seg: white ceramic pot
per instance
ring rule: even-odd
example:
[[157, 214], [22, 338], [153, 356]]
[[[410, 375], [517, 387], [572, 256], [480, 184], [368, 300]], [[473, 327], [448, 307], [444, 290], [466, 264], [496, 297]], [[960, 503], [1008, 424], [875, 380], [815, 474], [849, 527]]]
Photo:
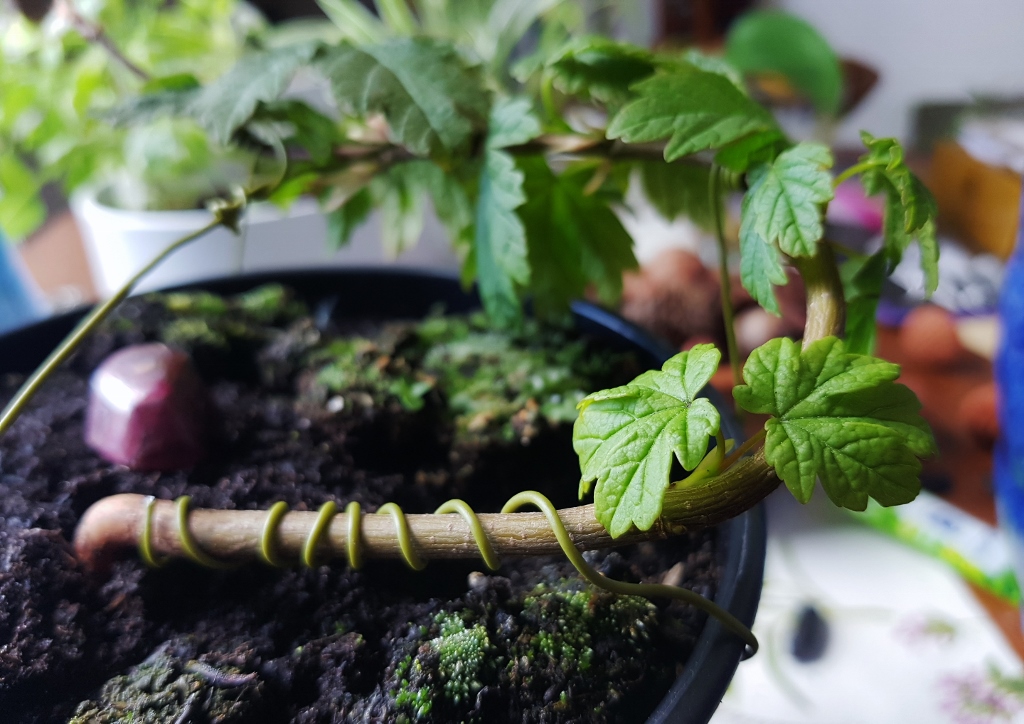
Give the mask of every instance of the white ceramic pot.
[[[332, 266], [396, 264], [409, 267], [456, 268], [457, 262], [449, 248], [445, 233], [433, 214], [428, 210], [420, 243], [395, 260], [387, 259], [379, 243], [379, 217], [372, 215], [343, 250], [332, 250], [327, 241], [326, 221], [315, 200], [302, 197], [286, 211], [267, 203], [254, 204], [245, 211], [238, 237], [225, 228], [216, 229], [173, 254], [143, 280], [136, 291], [143, 291], [246, 272]], [[94, 189], [76, 191], [71, 200], [71, 209], [80, 228], [95, 285], [100, 296], [109, 296], [173, 241], [208, 224], [212, 217], [206, 210], [166, 211], [126, 211], [101, 204]]]

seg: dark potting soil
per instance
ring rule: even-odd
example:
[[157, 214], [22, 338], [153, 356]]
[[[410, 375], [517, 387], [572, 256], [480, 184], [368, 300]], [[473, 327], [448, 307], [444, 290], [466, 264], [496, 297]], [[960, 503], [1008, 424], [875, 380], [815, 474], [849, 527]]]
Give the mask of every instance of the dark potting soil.
[[[624, 382], [637, 372], [628, 356], [605, 354], [563, 332], [496, 338], [471, 320], [432, 318], [425, 323], [347, 329], [363, 336], [345, 341], [331, 329], [318, 329], [286, 293], [272, 287], [233, 301], [200, 294], [134, 299], [53, 378], [0, 444], [0, 716], [2, 722], [196, 722], [487, 721], [491, 722], [642, 721], [653, 710], [688, 657], [705, 617], [691, 608], [608, 594], [584, 583], [563, 557], [509, 560], [493, 575], [478, 561], [432, 561], [424, 573], [411, 573], [401, 562], [369, 561], [359, 573], [338, 562], [313, 569], [276, 570], [254, 565], [223, 573], [177, 562], [152, 572], [134, 557], [118, 562], [107, 580], [88, 575], [76, 564], [68, 541], [87, 506], [108, 495], [130, 491], [170, 499], [188, 493], [196, 507], [263, 510], [279, 499], [298, 510], [358, 500], [368, 512], [393, 499], [410, 512], [428, 512], [457, 494], [479, 510], [495, 510], [523, 486], [543, 491], [559, 506], [574, 504], [578, 473], [566, 410], [586, 391]], [[190, 350], [212, 393], [221, 432], [206, 461], [189, 472], [142, 473], [104, 462], [83, 444], [82, 431], [89, 373], [111, 350], [144, 339], [162, 339]], [[715, 590], [713, 531], [672, 540], [586, 555], [602, 573], [628, 581], [670, 580], [710, 596]], [[20, 380], [3, 380], [6, 399]]]

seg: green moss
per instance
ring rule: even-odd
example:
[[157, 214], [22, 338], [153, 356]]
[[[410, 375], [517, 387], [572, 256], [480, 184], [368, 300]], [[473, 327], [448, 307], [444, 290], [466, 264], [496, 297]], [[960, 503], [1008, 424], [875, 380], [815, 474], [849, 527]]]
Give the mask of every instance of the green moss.
[[493, 331], [482, 316], [445, 317], [436, 315], [414, 325], [390, 325], [372, 339], [347, 339], [333, 342], [312, 355], [311, 364], [318, 369], [317, 381], [333, 394], [355, 391], [369, 393], [377, 405], [393, 399], [409, 410], [421, 410], [430, 390], [437, 389], [446, 402], [446, 411], [454, 424], [456, 444], [488, 443], [492, 440], [530, 442], [544, 427], [574, 422], [577, 403], [613, 370], [622, 365], [623, 356], [589, 350], [584, 342], [559, 329], [543, 328], [529, 321], [518, 332]]
[[[391, 692], [397, 709], [411, 721], [420, 721], [434, 714], [441, 716], [471, 705], [485, 678], [493, 672], [494, 649], [485, 626], [478, 623], [469, 625], [457, 614], [445, 612], [436, 616], [432, 629], [437, 635], [422, 642], [414, 655], [407, 655], [396, 664], [392, 678], [397, 684]], [[439, 715], [437, 710], [439, 702], [444, 706]]]
[[[198, 675], [187, 670], [185, 663], [161, 651], [123, 675], [115, 677], [104, 684], [97, 699], [81, 702], [68, 724], [122, 724], [128, 722], [139, 724], [171, 724], [178, 721], [186, 707], [192, 707], [192, 720], [215, 721], [225, 723], [250, 721], [257, 711], [261, 687], [257, 682], [229, 688], [219, 688]], [[226, 674], [238, 674], [238, 669], [224, 668], [222, 672]]]
[[250, 320], [262, 324], [270, 324], [286, 319], [291, 320], [306, 313], [305, 305], [293, 299], [292, 294], [283, 286], [279, 284], [266, 284], [232, 298], [233, 306]]
[[316, 364], [322, 364], [317, 373], [316, 381], [330, 393], [367, 393], [375, 406], [384, 404], [390, 399], [394, 399], [408, 411], [416, 411], [424, 407], [424, 398], [434, 386], [434, 379], [413, 373], [403, 358], [394, 356], [394, 346], [364, 338], [354, 337], [334, 341], [313, 353], [310, 358]]
[[594, 663], [594, 645], [600, 637], [626, 636], [636, 642], [638, 652], [649, 638], [649, 632], [655, 622], [656, 610], [651, 602], [639, 597], [615, 596], [582, 583], [577, 579], [565, 579], [556, 587], [538, 586], [532, 595], [525, 597], [521, 616], [534, 633], [521, 636], [514, 651], [514, 658], [525, 656], [527, 661], [562, 669], [567, 675], [576, 672], [587, 672]]
[[413, 721], [419, 721], [428, 717], [433, 709], [434, 692], [430, 686], [422, 686], [410, 681], [417, 682], [426, 678], [423, 666], [419, 659], [408, 656], [400, 662], [396, 670], [396, 677], [399, 682], [399, 686], [393, 693], [396, 707], [400, 710], [407, 710]]
[[163, 329], [162, 338], [166, 344], [187, 349], [192, 349], [200, 345], [219, 348], [228, 348], [228, 337], [220, 330], [214, 330], [208, 321], [197, 317], [183, 317], [167, 324]]
[[227, 301], [222, 296], [200, 291], [201, 292], [170, 293], [163, 296], [164, 304], [167, 310], [178, 315], [192, 315], [200, 317], [213, 318], [220, 317], [227, 313], [229, 306]]
[[460, 617], [442, 614], [440, 636], [429, 642], [439, 655], [438, 670], [442, 681], [446, 698], [452, 703], [457, 705], [470, 699], [482, 686], [480, 679], [489, 653], [493, 649], [485, 627], [478, 624], [468, 629]]

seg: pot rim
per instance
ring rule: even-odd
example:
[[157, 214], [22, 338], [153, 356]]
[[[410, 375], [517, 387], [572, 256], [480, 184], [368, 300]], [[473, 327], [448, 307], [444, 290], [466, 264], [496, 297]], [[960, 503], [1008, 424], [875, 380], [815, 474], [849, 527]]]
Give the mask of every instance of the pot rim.
[[[100, 201], [99, 196], [107, 188], [103, 185], [92, 185], [78, 188], [70, 195], [69, 204], [75, 217], [91, 224], [97, 223], [115, 225], [125, 230], [137, 231], [164, 230], [177, 230], [188, 231], [200, 228], [213, 220], [213, 215], [205, 209], [139, 210], [123, 209], [108, 205]], [[267, 201], [253, 202], [243, 213], [243, 223], [251, 224], [271, 222], [321, 213], [318, 202], [313, 197], [303, 196], [295, 200], [285, 209]]]

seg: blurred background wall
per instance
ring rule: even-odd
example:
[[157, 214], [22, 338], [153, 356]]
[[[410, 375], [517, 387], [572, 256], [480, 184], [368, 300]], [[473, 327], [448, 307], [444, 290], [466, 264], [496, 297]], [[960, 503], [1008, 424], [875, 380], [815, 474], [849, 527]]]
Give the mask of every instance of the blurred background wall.
[[836, 138], [840, 144], [858, 144], [858, 130], [864, 128], [879, 136], [893, 135], [912, 142], [913, 108], [919, 103], [941, 101], [968, 103], [973, 95], [1018, 97], [1024, 94], [1024, 2], [1017, 0], [774, 0], [760, 5], [793, 12], [817, 27], [842, 57], [854, 57], [878, 69], [880, 80], [872, 92], [843, 123]]

